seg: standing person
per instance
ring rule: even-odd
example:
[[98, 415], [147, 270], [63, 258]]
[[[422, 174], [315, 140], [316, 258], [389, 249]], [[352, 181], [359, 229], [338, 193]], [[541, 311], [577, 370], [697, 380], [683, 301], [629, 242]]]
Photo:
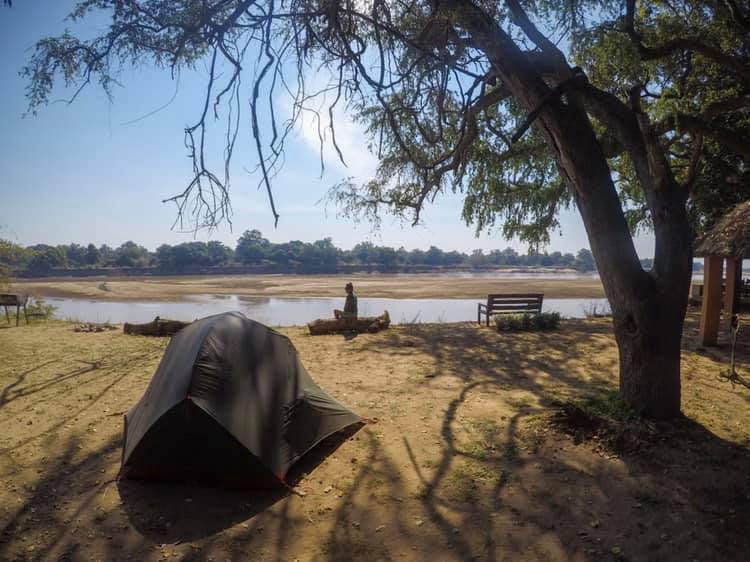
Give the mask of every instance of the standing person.
[[354, 294], [353, 289], [353, 284], [350, 282], [345, 285], [345, 290], [347, 294], [343, 311], [336, 309], [334, 311], [334, 315], [336, 319], [356, 319], [358, 313], [357, 298]]

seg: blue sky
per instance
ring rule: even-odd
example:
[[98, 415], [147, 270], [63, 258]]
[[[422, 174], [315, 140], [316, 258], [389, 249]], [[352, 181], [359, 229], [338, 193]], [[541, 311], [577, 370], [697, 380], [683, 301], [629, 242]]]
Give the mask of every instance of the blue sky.
[[[0, 236], [22, 244], [75, 242], [117, 245], [130, 239], [151, 249], [163, 243], [216, 239], [233, 246], [243, 230], [257, 228], [274, 243], [295, 239], [310, 241], [330, 236], [338, 247], [348, 248], [363, 240], [409, 249], [436, 245], [447, 250], [495, 249], [510, 246], [525, 252], [526, 246], [514, 240], [506, 240], [496, 231], [479, 236], [460, 219], [461, 195], [445, 195], [423, 213], [423, 225], [417, 227], [386, 220], [380, 232], [373, 233], [371, 227], [337, 216], [336, 209], [319, 204], [330, 186], [348, 175], [365, 181], [374, 168], [376, 159], [367, 152], [363, 135], [357, 126], [347, 121], [337, 122], [337, 135], [350, 168], [343, 167], [327, 149], [325, 174], [321, 177], [317, 141], [309, 129], [300, 130], [289, 145], [285, 166], [272, 184], [281, 218], [275, 230], [265, 193], [257, 189], [259, 179], [245, 172], [257, 162], [246, 133], [236, 151], [230, 195], [233, 207], [232, 228], [227, 224], [212, 232], [180, 232], [171, 228], [176, 215], [174, 207], [160, 201], [182, 190], [192, 175], [183, 142], [183, 128], [197, 118], [207, 73], [202, 69], [180, 75], [179, 86], [167, 73], [147, 67], [125, 73], [111, 103], [96, 86], [86, 89], [73, 104], [55, 103], [41, 109], [37, 116], [25, 116], [24, 80], [17, 75], [38, 38], [61, 33], [69, 24], [63, 21], [72, 3], [66, 1], [27, 0], [15, 3], [12, 9], [0, 8], [0, 158], [2, 203], [0, 207]], [[548, 251], [574, 252], [589, 245], [580, 218], [574, 210], [561, 215], [562, 232], [553, 235]], [[654, 254], [651, 236], [641, 236], [635, 242], [642, 258]], [[223, 144], [216, 142], [212, 156], [220, 159]], [[139, 119], [173, 99], [173, 103], [147, 118]], [[93, 23], [85, 32], [95, 31], [100, 23]]]

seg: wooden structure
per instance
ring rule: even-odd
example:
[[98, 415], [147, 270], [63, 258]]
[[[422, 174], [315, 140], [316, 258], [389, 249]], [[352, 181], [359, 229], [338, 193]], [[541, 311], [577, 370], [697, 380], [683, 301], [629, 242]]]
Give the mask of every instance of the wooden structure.
[[699, 338], [702, 345], [717, 345], [721, 321], [722, 299], [726, 325], [728, 329], [733, 314], [737, 314], [744, 285], [742, 278], [742, 259], [750, 257], [750, 200], [736, 206], [716, 223], [717, 224], [696, 243], [695, 255], [704, 258], [704, 278]]
[[190, 324], [191, 322], [176, 321], [176, 320], [161, 319], [157, 316], [154, 321], [143, 324], [138, 324], [124, 323], [123, 330], [124, 334], [135, 335], [156, 336], [158, 337], [171, 336], [178, 332], [183, 328]]
[[[691, 283], [691, 289], [689, 301], [691, 305], [698, 306], [702, 305], [703, 291], [703, 282]], [[750, 279], [742, 279], [739, 289], [741, 302], [740, 301], [741, 308], [750, 302]]]
[[16, 306], [16, 326], [19, 326], [20, 314], [20, 309], [23, 308], [24, 315], [27, 325], [28, 323], [28, 317], [26, 307], [28, 300], [28, 295], [16, 294], [0, 294], [0, 306], [4, 306], [7, 323], [10, 323], [10, 319], [8, 311], [8, 307]]
[[367, 332], [374, 333], [388, 328], [390, 324], [390, 318], [389, 314], [386, 310], [383, 314], [377, 317], [367, 317], [332, 319], [318, 319], [312, 322], [307, 325], [311, 335], [321, 335], [352, 332], [363, 333]]
[[502, 314], [540, 313], [542, 309], [543, 298], [543, 294], [489, 294], [486, 303], [478, 303], [477, 323], [482, 324], [482, 315], [486, 316], [486, 325], [489, 326], [491, 316]]

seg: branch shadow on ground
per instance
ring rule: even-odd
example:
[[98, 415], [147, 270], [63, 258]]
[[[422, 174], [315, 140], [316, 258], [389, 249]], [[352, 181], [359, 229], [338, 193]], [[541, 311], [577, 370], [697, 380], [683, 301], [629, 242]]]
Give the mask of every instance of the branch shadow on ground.
[[[750, 451], [689, 418], [655, 425], [657, 440], [643, 451], [613, 459], [597, 454], [586, 441], [578, 445], [565, 436], [544, 433], [538, 440], [528, 433], [529, 423], [554, 407], [555, 401], [615, 387], [616, 360], [611, 353], [614, 344], [608, 322], [570, 323], [553, 335], [531, 334], [518, 337], [468, 325], [416, 326], [361, 337], [345, 346], [375, 355], [378, 363], [387, 364], [389, 356], [425, 355], [432, 360], [428, 373], [401, 373], [382, 394], [394, 391], [413, 408], [419, 407], [411, 397], [417, 385], [431, 401], [434, 424], [426, 435], [414, 427], [404, 430], [387, 419], [349, 437], [339, 436], [296, 464], [288, 480], [293, 484], [309, 475], [346, 473], [345, 485], [318, 496], [296, 497], [287, 490], [247, 494], [211, 488], [162, 487], [110, 480], [119, 460], [119, 435], [82, 455], [81, 441], [72, 438], [54, 459], [46, 463], [21, 503], [8, 506], [0, 530], [0, 559], [148, 559], [160, 544], [195, 540], [202, 549], [185, 555], [182, 560], [203, 560], [214, 548], [234, 560], [257, 559], [290, 560], [304, 553], [316, 561], [455, 560], [625, 559], [630, 560], [745, 560], [750, 549]], [[480, 398], [495, 407], [516, 398], [519, 393], [526, 395], [505, 418], [478, 419], [473, 407]], [[313, 472], [348, 439], [344, 461]], [[721, 416], [732, 417], [733, 404], [715, 404]], [[488, 439], [475, 422], [488, 423]], [[95, 536], [85, 543], [83, 533]], [[436, 443], [428, 451], [424, 442]]]
[[270, 489], [247, 489], [200, 485], [182, 485], [155, 482], [119, 480], [117, 486], [130, 524], [144, 536], [156, 541], [169, 543], [191, 541], [213, 535], [241, 522], [246, 522], [292, 494], [294, 486], [362, 428], [361, 422], [336, 433], [325, 439], [294, 464], [286, 476], [286, 485]]
[[[352, 484], [335, 513], [336, 520], [325, 544], [323, 559], [337, 562], [353, 552], [363, 561], [396, 558], [399, 553], [364, 537], [351, 525], [368, 519], [367, 499], [388, 505], [389, 498], [405, 498], [411, 493], [404, 481], [415, 478], [421, 484], [410, 496], [420, 503], [432, 527], [416, 524], [399, 500], [386, 507], [388, 525], [396, 529], [399, 542], [418, 550], [399, 554], [424, 559], [433, 557], [461, 560], [566, 559], [608, 555], [631, 560], [743, 559], [750, 548], [750, 538], [746, 531], [750, 523], [750, 449], [717, 436], [708, 428], [687, 417], [655, 425], [656, 440], [642, 450], [625, 455], [600, 455], [587, 442], [577, 445], [563, 435], [546, 436], [530, 444], [525, 424], [568, 396], [584, 396], [598, 390], [616, 388], [616, 359], [602, 364], [581, 377], [580, 368], [614, 346], [608, 323], [568, 323], [552, 339], [540, 333], [517, 338], [510, 334], [480, 333], [471, 325], [454, 325], [446, 329], [415, 325], [367, 341], [362, 351], [378, 352], [385, 362], [388, 355], [427, 353], [434, 361], [434, 373], [425, 376], [424, 384], [442, 390], [455, 387], [454, 396], [443, 409], [438, 457], [430, 460], [428, 469], [414, 450], [420, 441], [412, 435], [401, 435], [411, 466], [401, 469], [380, 441], [370, 435], [364, 442], [368, 462], [360, 464]], [[519, 388], [534, 397], [536, 403], [519, 406], [515, 414], [499, 425], [505, 440], [495, 449], [478, 450], [467, 447], [460, 425], [468, 399]], [[438, 386], [449, 379], [459, 384]]]
[[[102, 357], [95, 361], [78, 361], [88, 364], [88, 367], [80, 368], [55, 375], [51, 380], [19, 388], [12, 396], [4, 402], [0, 402], [0, 406], [5, 405], [18, 398], [25, 397], [52, 388], [56, 385], [66, 381], [75, 381], [79, 388], [108, 378], [109, 373], [105, 372], [96, 375], [85, 380], [77, 380], [83, 375], [101, 370], [106, 361], [110, 359], [117, 360], [119, 368], [122, 372], [88, 400], [79, 408], [69, 410], [66, 415], [39, 433], [29, 435], [20, 440], [13, 446], [0, 449], [0, 455], [5, 455], [39, 439], [53, 435], [58, 430], [81, 414], [94, 406], [110, 391], [119, 383], [129, 376], [129, 369], [148, 361], [154, 357], [149, 353], [142, 353], [124, 359], [111, 354]], [[37, 369], [33, 369], [20, 375], [18, 380], [8, 386], [14, 386], [21, 383], [27, 374]], [[45, 402], [37, 400], [33, 404], [40, 407]], [[51, 400], [56, 400], [58, 395], [52, 395]], [[51, 364], [56, 361], [52, 361], [43, 365]]]
[[0, 409], [2, 407], [11, 401], [26, 394], [19, 390], [16, 390], [17, 387], [25, 382], [27, 376], [43, 368], [58, 361], [55, 360], [50, 360], [31, 368], [16, 375], [16, 380], [5, 386], [0, 394]]
[[[110, 464], [109, 457], [119, 448], [119, 439], [110, 440], [83, 457], [78, 459], [79, 448], [79, 438], [71, 438], [65, 447], [61, 455], [47, 465], [41, 478], [28, 488], [30, 494], [7, 520], [0, 531], [0, 559], [17, 559], [44, 560], [50, 558], [52, 550], [62, 546], [63, 550], [74, 552], [78, 537], [85, 532], [82, 517], [90, 518], [95, 511], [92, 507], [98, 495], [109, 486], [113, 484], [113, 480], [102, 481], [101, 475]], [[25, 551], [25, 556], [12, 551], [20, 547]], [[74, 511], [68, 511], [63, 507], [75, 503]]]

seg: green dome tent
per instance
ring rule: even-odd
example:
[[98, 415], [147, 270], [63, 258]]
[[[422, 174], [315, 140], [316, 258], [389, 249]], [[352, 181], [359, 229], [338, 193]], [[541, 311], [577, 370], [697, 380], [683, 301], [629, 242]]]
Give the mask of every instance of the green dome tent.
[[319, 388], [301, 364], [295, 348], [287, 337], [236, 312], [206, 317], [189, 325], [173, 337], [143, 397], [125, 416], [125, 435], [120, 476], [125, 478], [204, 482], [263, 487], [282, 483], [288, 470], [298, 459], [329, 435], [363, 421], [359, 416]]

